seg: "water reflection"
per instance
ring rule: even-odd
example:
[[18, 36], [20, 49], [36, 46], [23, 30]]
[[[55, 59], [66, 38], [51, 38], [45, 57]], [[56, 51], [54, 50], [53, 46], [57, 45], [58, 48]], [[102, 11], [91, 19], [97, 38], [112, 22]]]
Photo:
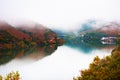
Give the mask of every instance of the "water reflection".
[[53, 53], [57, 48], [58, 47], [57, 44], [51, 44], [51, 45], [40, 47], [32, 47], [24, 49], [20, 49], [8, 50], [0, 50], [0, 65], [6, 64], [7, 63], [16, 58], [19, 59], [29, 58], [30, 59], [38, 60], [44, 57]]
[[97, 49], [101, 50], [99, 49], [106, 49], [110, 50], [115, 48], [117, 44], [114, 42], [113, 44], [111, 41], [111, 44], [103, 44], [99, 39], [98, 41], [94, 40], [90, 40], [90, 41], [76, 38], [76, 39], [71, 40], [67, 41], [65, 45], [72, 48], [76, 49], [83, 52], [87, 54], [92, 53], [90, 52]]
[[25, 61], [20, 64], [19, 65], [19, 60], [15, 60], [6, 65], [0, 67], [0, 73], [3, 74], [8, 73], [12, 70], [18, 70], [20, 73], [23, 80], [34, 80], [32, 79], [37, 80], [72, 80], [73, 77], [78, 75], [79, 74], [79, 70], [83, 69], [88, 68], [89, 63], [92, 62], [93, 58], [98, 55], [101, 58], [106, 55], [107, 55], [111, 54], [105, 50], [95, 50], [90, 53], [92, 54], [84, 54], [84, 53], [68, 47], [66, 46], [62, 46], [60, 47], [51, 55], [46, 57], [41, 60], [39, 60], [31, 64], [27, 65], [24, 66]]
[[[14, 58], [18, 58], [13, 60], [12, 61], [8, 63], [10, 64], [2, 65], [0, 68], [0, 74], [5, 75], [13, 70], [18, 70], [20, 73], [22, 79], [25, 80], [57, 80], [72, 80], [74, 76], [78, 76], [80, 70], [82, 70], [88, 68], [90, 62], [92, 62], [94, 57], [97, 56], [99, 56], [101, 58], [107, 55], [110, 55], [111, 51], [107, 51], [106, 49], [98, 50], [100, 49], [94, 49], [89, 53], [91, 54], [87, 54], [82, 51], [74, 50], [76, 49], [65, 46], [62, 46], [57, 49], [56, 46], [55, 45], [53, 46], [49, 46], [46, 48], [47, 47], [37, 48], [33, 49], [33, 52], [35, 49], [34, 56], [34, 57], [32, 56], [33, 54], [29, 54], [29, 52], [22, 56], [22, 54], [20, 54]], [[27, 65], [23, 65], [29, 62], [24, 60], [24, 59], [29, 58], [35, 59], [39, 56], [35, 54], [39, 54], [42, 53], [43, 50], [44, 54], [41, 56], [52, 54], [49, 56], [48, 56], [40, 60], [40, 59], [33, 63]], [[51, 54], [51, 50], [55, 53]], [[31, 49], [30, 53], [32, 51]], [[57, 50], [55, 51], [56, 48]], [[20, 60], [22, 59], [23, 61]], [[50, 49], [50, 53], [49, 51]], [[45, 54], [46, 53], [48, 54]]]

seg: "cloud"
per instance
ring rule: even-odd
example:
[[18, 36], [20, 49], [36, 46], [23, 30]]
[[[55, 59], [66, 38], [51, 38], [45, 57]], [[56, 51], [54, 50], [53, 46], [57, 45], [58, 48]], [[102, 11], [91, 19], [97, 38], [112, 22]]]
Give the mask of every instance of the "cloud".
[[120, 1], [118, 0], [0, 0], [0, 18], [7, 21], [8, 22], [12, 24], [14, 24], [16, 21], [29, 20], [42, 24], [51, 28], [52, 27], [59, 28], [67, 30], [67, 29], [71, 29], [78, 28], [75, 26], [82, 22], [88, 19], [93, 19], [110, 20], [120, 20], [120, 8], [119, 10], [120, 4], [119, 6]]

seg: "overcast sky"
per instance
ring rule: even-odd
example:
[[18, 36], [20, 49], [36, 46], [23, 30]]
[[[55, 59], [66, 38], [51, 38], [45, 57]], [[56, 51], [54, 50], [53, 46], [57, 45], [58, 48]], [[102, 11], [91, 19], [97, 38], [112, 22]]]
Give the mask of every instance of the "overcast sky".
[[79, 23], [89, 19], [105, 20], [110, 21], [120, 20], [120, 0], [0, 0], [0, 19], [3, 20], [4, 20], [12, 24], [18, 21], [33, 21], [38, 22], [46, 26], [52, 26], [67, 29], [68, 27], [72, 29], [74, 27], [79, 24]]

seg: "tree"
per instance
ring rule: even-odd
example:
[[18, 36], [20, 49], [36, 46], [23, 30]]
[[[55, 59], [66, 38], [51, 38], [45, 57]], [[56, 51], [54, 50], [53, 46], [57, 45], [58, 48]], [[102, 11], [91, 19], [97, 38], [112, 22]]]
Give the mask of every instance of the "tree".
[[81, 75], [76, 78], [73, 79], [76, 80], [119, 80], [120, 78], [120, 74], [119, 76], [120, 72], [120, 46], [118, 46], [112, 51], [111, 55], [107, 56], [102, 59], [101, 60], [98, 56], [94, 58], [93, 62], [91, 63], [88, 69], [84, 70], [81, 71]]
[[0, 80], [2, 80], [2, 76], [0, 74]]
[[[20, 76], [18, 71], [14, 72], [11, 72], [5, 76], [4, 80], [20, 80]], [[3, 80], [3, 78], [0, 74], [0, 80]]]

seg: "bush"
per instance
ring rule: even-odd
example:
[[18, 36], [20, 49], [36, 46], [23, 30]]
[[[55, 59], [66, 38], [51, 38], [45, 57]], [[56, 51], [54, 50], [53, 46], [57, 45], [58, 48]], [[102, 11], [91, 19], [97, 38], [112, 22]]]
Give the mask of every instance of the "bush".
[[18, 72], [18, 71], [14, 72], [11, 72], [4, 77], [4, 79], [3, 78], [0, 74], [0, 80], [16, 80], [20, 80], [20, 76]]

